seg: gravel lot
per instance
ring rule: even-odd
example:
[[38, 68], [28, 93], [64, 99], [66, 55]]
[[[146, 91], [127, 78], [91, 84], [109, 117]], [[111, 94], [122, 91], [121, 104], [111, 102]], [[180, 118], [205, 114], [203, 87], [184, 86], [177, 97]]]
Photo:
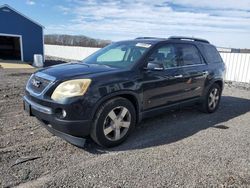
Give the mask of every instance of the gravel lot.
[[[111, 149], [102, 149], [89, 140], [85, 149], [78, 148], [51, 134], [41, 127], [36, 119], [25, 114], [22, 109], [22, 102], [23, 88], [32, 70], [0, 70], [0, 187], [10, 187], [18, 185], [22, 187], [128, 187], [250, 187], [250, 90], [226, 85], [220, 107], [216, 113], [208, 115], [191, 108], [186, 108], [143, 121], [125, 143], [118, 147]], [[35, 159], [20, 163], [24, 157], [32, 157]]]

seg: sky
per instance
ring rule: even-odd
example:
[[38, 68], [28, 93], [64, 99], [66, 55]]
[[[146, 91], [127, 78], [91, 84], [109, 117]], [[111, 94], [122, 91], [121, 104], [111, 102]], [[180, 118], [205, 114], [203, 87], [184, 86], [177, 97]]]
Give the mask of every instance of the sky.
[[205, 38], [217, 46], [221, 47], [244, 48], [250, 48], [250, 0], [156, 0], [65, 0], [0, 0], [0, 4], [8, 4], [17, 10], [41, 24], [45, 27], [45, 34], [62, 34], [85, 35], [90, 37], [115, 41], [131, 39], [143, 36], [157, 37], [182, 36]]

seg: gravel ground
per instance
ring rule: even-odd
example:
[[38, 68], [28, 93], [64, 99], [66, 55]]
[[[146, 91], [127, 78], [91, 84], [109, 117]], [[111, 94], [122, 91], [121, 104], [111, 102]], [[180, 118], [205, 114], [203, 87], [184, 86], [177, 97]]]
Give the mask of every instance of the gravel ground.
[[[39, 125], [38, 121], [34, 117], [29, 117], [22, 111], [22, 102], [23, 88], [32, 70], [0, 70], [0, 187], [7, 187], [17, 186], [24, 187], [152, 187], [250, 187], [250, 91], [235, 87], [226, 85], [220, 107], [216, 113], [208, 115], [200, 112], [193, 108], [186, 108], [143, 121], [135, 130], [124, 144], [112, 149], [102, 149], [89, 140], [85, 149], [78, 148], [51, 134]], [[30, 157], [34, 159], [19, 164], [24, 157]]]

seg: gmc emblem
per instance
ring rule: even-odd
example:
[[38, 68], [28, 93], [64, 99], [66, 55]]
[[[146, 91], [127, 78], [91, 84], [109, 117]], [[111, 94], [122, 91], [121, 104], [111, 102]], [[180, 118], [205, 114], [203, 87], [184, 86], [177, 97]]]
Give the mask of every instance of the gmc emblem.
[[32, 82], [31, 80], [32, 85], [38, 88], [39, 88], [42, 83], [40, 81], [33, 79], [32, 78]]

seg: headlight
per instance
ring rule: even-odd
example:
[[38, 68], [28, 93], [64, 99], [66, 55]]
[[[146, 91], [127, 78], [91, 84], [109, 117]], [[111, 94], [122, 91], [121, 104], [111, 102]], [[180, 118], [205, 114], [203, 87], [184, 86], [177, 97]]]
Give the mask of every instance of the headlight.
[[57, 101], [61, 101], [71, 97], [80, 96], [84, 95], [84, 94], [87, 90], [91, 82], [91, 79], [75, 79], [77, 80], [72, 80], [66, 81], [57, 86], [57, 87], [54, 91], [51, 97], [53, 100]]

